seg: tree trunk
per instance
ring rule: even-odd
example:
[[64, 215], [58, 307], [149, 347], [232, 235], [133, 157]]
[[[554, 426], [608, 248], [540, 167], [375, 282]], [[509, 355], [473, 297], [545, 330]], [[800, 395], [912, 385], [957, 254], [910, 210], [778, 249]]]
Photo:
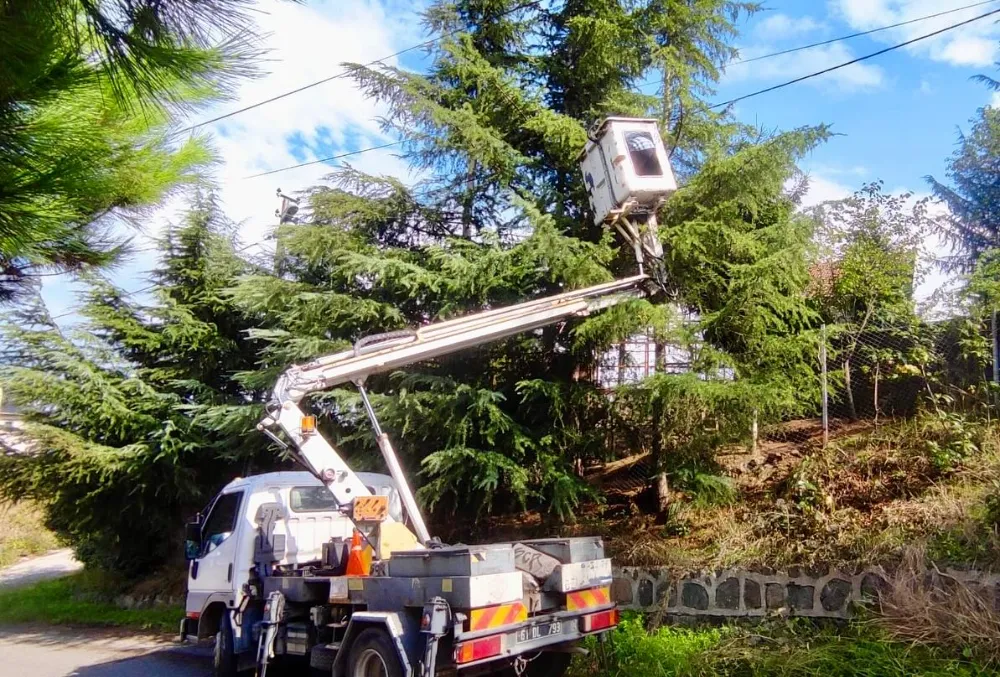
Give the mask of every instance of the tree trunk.
[[467, 180], [467, 184], [465, 194], [463, 201], [462, 222], [462, 238], [467, 239], [472, 239], [473, 212], [476, 190], [475, 183], [476, 173], [478, 166], [477, 162], [473, 160], [470, 165]]
[[670, 490], [666, 472], [660, 472], [657, 479], [657, 506], [658, 512], [662, 515], [666, 515], [668, 511], [670, 503]]
[[[653, 424], [654, 433], [653, 446], [653, 467], [658, 473], [656, 481], [657, 499], [657, 510], [662, 515], [666, 515], [670, 502], [670, 488], [664, 468], [665, 464], [665, 451], [660, 430], [661, 422], [665, 414], [662, 399], [658, 397], [653, 402], [654, 417]], [[656, 341], [654, 352], [654, 373], [659, 374], [665, 372], [665, 362], [666, 346], [664, 342]]]
[[845, 388], [848, 405], [848, 411], [849, 417], [852, 421], [857, 419], [857, 415], [854, 400], [851, 381], [851, 371], [850, 358], [844, 360], [843, 367], [845, 382]]

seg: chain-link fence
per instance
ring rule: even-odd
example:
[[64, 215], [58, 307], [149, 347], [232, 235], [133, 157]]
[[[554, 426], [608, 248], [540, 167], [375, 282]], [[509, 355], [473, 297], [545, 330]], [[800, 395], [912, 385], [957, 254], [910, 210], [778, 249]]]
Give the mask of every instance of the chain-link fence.
[[833, 431], [852, 422], [865, 421], [876, 427], [887, 420], [912, 417], [922, 409], [971, 411], [993, 408], [995, 333], [990, 325], [960, 317], [935, 323], [913, 323], [875, 327], [856, 325], [823, 328], [819, 348], [819, 363], [822, 388], [821, 417], [825, 438]]
[[[622, 396], [622, 386], [639, 387], [655, 374], [690, 375], [697, 360], [698, 343], [676, 344], [658, 341], [650, 334], [636, 335], [598, 356], [594, 378], [605, 390], [611, 403], [604, 433], [604, 457], [591, 459], [579, 470], [608, 497], [631, 498], [655, 486], [663, 471], [672, 472], [686, 460], [677, 449], [698, 444], [703, 458], [711, 457], [718, 475], [734, 475], [755, 464], [765, 465], [787, 456], [803, 458], [839, 437], [917, 415], [920, 411], [992, 411], [994, 405], [993, 334], [990, 323], [963, 317], [931, 323], [914, 318], [898, 324], [847, 323], [822, 327], [816, 337], [813, 367], [818, 388], [793, 395], [794, 404], [785, 414], [756, 416], [753, 401], [739, 400], [740, 380], [731, 373], [695, 374], [701, 381], [715, 383], [719, 407], [731, 406], [730, 410], [706, 411], [713, 401], [663, 402], [659, 411], [647, 412], [649, 427], [643, 430], [629, 401], [614, 401]], [[701, 407], [700, 416], [684, 411], [683, 406]], [[678, 422], [666, 417], [688, 417]], [[684, 392], [671, 394], [683, 400]]]

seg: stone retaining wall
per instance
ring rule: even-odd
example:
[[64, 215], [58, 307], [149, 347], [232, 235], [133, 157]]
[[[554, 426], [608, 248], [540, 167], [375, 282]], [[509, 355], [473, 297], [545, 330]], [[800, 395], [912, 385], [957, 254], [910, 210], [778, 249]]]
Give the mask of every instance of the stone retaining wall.
[[[746, 570], [727, 570], [674, 577], [665, 568], [647, 567], [622, 567], [615, 569], [611, 595], [622, 607], [645, 611], [658, 611], [676, 615], [723, 617], [757, 617], [777, 613], [795, 616], [835, 618], [850, 618], [855, 602], [873, 601], [888, 585], [886, 572], [878, 567], [850, 572], [820, 568], [791, 567], [785, 573], [768, 569]], [[988, 598], [994, 608], [1000, 611], [1000, 575], [972, 570], [948, 569], [929, 575], [927, 584], [946, 589], [949, 584], [962, 583]]]

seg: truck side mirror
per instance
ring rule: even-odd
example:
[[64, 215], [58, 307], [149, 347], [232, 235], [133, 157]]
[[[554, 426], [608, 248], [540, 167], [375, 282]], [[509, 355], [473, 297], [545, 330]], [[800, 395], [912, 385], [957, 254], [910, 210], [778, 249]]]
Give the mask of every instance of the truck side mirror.
[[187, 523], [185, 527], [185, 558], [188, 560], [196, 559], [201, 549], [201, 520], [193, 522]]

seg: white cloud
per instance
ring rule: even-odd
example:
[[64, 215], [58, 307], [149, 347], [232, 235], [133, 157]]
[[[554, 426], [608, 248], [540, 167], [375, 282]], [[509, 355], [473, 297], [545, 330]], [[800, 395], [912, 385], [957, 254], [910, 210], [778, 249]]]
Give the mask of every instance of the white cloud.
[[[828, 68], [851, 60], [855, 57], [844, 43], [834, 43], [825, 46], [748, 63], [738, 63], [728, 67], [725, 76], [726, 81], [770, 81], [789, 80]], [[884, 72], [880, 67], [868, 64], [855, 64], [804, 82], [815, 86], [847, 92], [879, 88], [884, 83]], [[774, 51], [772, 46], [761, 45], [740, 49], [741, 58], [748, 59]]]
[[869, 168], [863, 165], [841, 166], [826, 164], [818, 164], [810, 163], [809, 170], [811, 175], [816, 175], [832, 177], [839, 177], [844, 176], [859, 179], [863, 179], [871, 173]]
[[[250, 175], [296, 164], [303, 158], [293, 154], [293, 147], [304, 153], [306, 162], [360, 147], [381, 145], [393, 140], [382, 133], [376, 119], [384, 109], [364, 96], [351, 79], [345, 76], [198, 130], [198, 134], [208, 134], [221, 162], [211, 173], [227, 215], [242, 225], [240, 234], [243, 244], [261, 243], [275, 223], [276, 187], [290, 193], [316, 184], [332, 170], [329, 164], [318, 164], [260, 178], [246, 179]], [[421, 7], [395, 0], [315, 0], [306, 5], [280, 0], [258, 0], [256, 6], [262, 49], [267, 50], [260, 63], [261, 77], [243, 82], [232, 100], [195, 114], [180, 125], [193, 124], [242, 107], [342, 71], [341, 62], [368, 63], [427, 39], [417, 16]], [[348, 159], [357, 168], [374, 173], [390, 174], [406, 180], [409, 168], [389, 149], [361, 154]], [[131, 291], [147, 285], [146, 275], [155, 264], [155, 253], [143, 252], [110, 274], [114, 280]], [[168, 223], [178, 221], [184, 200], [171, 200], [158, 211], [142, 234], [131, 233], [138, 249], [147, 249]], [[47, 278], [43, 294], [56, 314], [73, 304], [73, 292], [79, 287], [64, 277]], [[337, 150], [316, 153], [319, 142]], [[396, 58], [387, 64], [398, 65]]]
[[811, 17], [792, 17], [779, 13], [769, 16], [755, 25], [754, 32], [763, 41], [774, 41], [786, 38], [798, 36], [820, 30], [826, 26]]
[[808, 189], [802, 200], [802, 207], [807, 208], [829, 201], [844, 199], [853, 194], [855, 189], [819, 174], [813, 173], [808, 176]]
[[[313, 150], [321, 139], [321, 129], [329, 133], [322, 138], [343, 152], [349, 137], [360, 147], [380, 145], [392, 140], [383, 135], [376, 120], [382, 109], [360, 92], [351, 78], [345, 76], [213, 125], [214, 143], [224, 161], [215, 175], [228, 216], [239, 221], [247, 219], [245, 241], [262, 236], [273, 224], [273, 212], [277, 204], [275, 189], [280, 186], [287, 192], [310, 186], [331, 171], [329, 165], [319, 164], [252, 180], [246, 176], [300, 163], [292, 151], [292, 136], [303, 138], [307, 162], [322, 157]], [[302, 5], [276, 0], [264, 0], [259, 4], [269, 13], [260, 23], [271, 34], [265, 39], [269, 75], [242, 84], [238, 102], [219, 107], [223, 112], [340, 72], [342, 61], [367, 63], [422, 40], [413, 7], [390, 13], [383, 4], [361, 0], [333, 0]], [[349, 159], [355, 166], [370, 171], [405, 176], [406, 167], [388, 149], [359, 155]], [[210, 111], [202, 119], [214, 117]]]
[[930, 82], [925, 79], [921, 79], [919, 86], [919, 90], [918, 90], [920, 94], [928, 95], [933, 93], [934, 89]]
[[993, 92], [990, 101], [988, 105], [993, 108], [1000, 108], [1000, 92]]
[[[922, 41], [906, 48], [909, 52], [955, 66], [989, 67], [997, 60], [1000, 30], [995, 15]], [[869, 30], [971, 5], [968, 0], [831, 0], [832, 9], [855, 30]], [[873, 34], [871, 39], [886, 43], [900, 43], [942, 29], [954, 24], [985, 14], [996, 7], [978, 6]]]

